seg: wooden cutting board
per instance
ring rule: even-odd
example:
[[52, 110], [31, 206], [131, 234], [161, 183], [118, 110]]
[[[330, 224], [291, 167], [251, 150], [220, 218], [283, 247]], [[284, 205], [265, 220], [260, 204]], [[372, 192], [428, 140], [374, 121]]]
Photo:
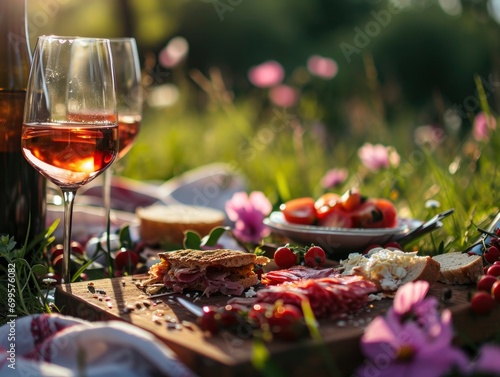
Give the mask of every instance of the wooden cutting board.
[[[225, 332], [213, 337], [202, 332], [196, 325], [196, 317], [176, 302], [174, 295], [151, 299], [135, 285], [140, 282], [141, 277], [120, 278], [96, 280], [90, 283], [84, 282], [63, 285], [58, 288], [56, 294], [56, 304], [62, 313], [91, 321], [108, 320], [121, 320], [131, 323], [156, 335], [158, 339], [175, 351], [183, 362], [200, 376], [260, 376], [259, 367], [252, 364], [252, 356], [255, 350], [255, 342], [244, 332], [239, 337]], [[367, 305], [364, 310], [343, 320], [320, 320], [319, 327], [323, 342], [319, 344], [309, 339], [298, 342], [276, 341], [264, 344], [275, 370], [273, 375], [292, 376], [312, 375], [317, 376], [335, 376], [350, 375], [363, 360], [359, 347], [359, 340], [367, 323], [376, 316], [385, 312], [392, 305], [392, 299], [384, 299]], [[452, 310], [457, 343], [462, 344], [481, 341], [500, 333], [500, 324], [496, 319], [500, 318], [500, 305], [496, 303], [494, 311], [486, 316], [475, 316], [470, 310], [468, 298], [473, 287], [465, 286], [450, 286], [437, 283], [432, 286], [430, 293], [440, 299], [441, 308], [447, 307]], [[213, 296], [196, 299], [197, 305], [224, 305], [229, 298], [225, 296]], [[451, 298], [445, 302], [440, 298], [451, 289]], [[193, 300], [193, 295], [183, 295], [183, 297]]]

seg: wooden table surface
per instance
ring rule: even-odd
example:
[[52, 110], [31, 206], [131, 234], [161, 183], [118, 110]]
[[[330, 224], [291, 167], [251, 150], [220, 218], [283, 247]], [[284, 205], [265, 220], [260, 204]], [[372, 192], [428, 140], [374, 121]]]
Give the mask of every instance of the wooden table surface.
[[[60, 286], [56, 293], [56, 303], [62, 313], [91, 321], [106, 320], [121, 320], [131, 323], [156, 335], [158, 339], [174, 350], [182, 361], [200, 376], [236, 376], [240, 377], [261, 375], [252, 363], [252, 355], [255, 350], [256, 344], [252, 338], [243, 332], [240, 336], [224, 332], [213, 337], [201, 331], [196, 324], [196, 317], [178, 304], [173, 295], [151, 299], [136, 285], [143, 277], [127, 277], [121, 278], [94, 280], [91, 286], [96, 293], [89, 292], [89, 282], [72, 283]], [[274, 366], [285, 376], [333, 376], [350, 375], [363, 359], [359, 349], [359, 341], [367, 323], [377, 315], [383, 314], [392, 303], [392, 298], [369, 303], [364, 310], [343, 320], [319, 320], [319, 328], [323, 340], [320, 344], [310, 339], [294, 342], [274, 341], [265, 345]], [[436, 283], [431, 287], [430, 294], [440, 298], [445, 290], [451, 289], [452, 293], [451, 299], [445, 302], [441, 300], [441, 306], [450, 308], [453, 313], [453, 321], [457, 336], [456, 341], [461, 344], [485, 340], [495, 334], [500, 334], [500, 323], [492, 318], [500, 318], [500, 305], [496, 305], [494, 311], [486, 316], [476, 316], [471, 313], [468, 302], [469, 294], [473, 287], [467, 286], [452, 286]], [[225, 296], [202, 297], [195, 302], [199, 305], [224, 305], [229, 298]], [[193, 294], [184, 297], [193, 300]]]

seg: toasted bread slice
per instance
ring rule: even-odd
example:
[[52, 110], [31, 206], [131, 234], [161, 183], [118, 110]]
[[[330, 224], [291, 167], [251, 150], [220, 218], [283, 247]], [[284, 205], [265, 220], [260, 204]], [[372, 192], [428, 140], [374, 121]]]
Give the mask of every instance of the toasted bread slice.
[[159, 253], [159, 257], [174, 267], [193, 267], [197, 266], [201, 269], [211, 266], [236, 267], [240, 267], [257, 263], [266, 265], [269, 260], [268, 258], [259, 256], [259, 257], [252, 253], [248, 253], [240, 251], [226, 249], [206, 250], [202, 251], [198, 250], [187, 249], [169, 252]]
[[456, 252], [452, 252], [434, 256], [433, 259], [440, 264], [440, 274], [438, 280], [448, 284], [469, 284], [476, 283], [480, 276], [484, 273], [482, 257], [478, 255], [470, 255], [466, 253]]

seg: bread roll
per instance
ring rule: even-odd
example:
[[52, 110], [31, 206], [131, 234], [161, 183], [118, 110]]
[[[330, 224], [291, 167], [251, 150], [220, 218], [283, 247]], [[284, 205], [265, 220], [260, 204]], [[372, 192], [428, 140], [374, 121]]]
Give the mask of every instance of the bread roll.
[[437, 261], [441, 266], [440, 270], [439, 281], [449, 284], [467, 284], [476, 283], [480, 276], [484, 273], [482, 257], [478, 255], [470, 255], [466, 253], [456, 252], [447, 253], [434, 256], [433, 259]]
[[202, 236], [209, 234], [212, 229], [223, 224], [225, 220], [225, 214], [221, 211], [205, 207], [182, 205], [154, 205], [147, 207], [141, 207], [136, 210], [136, 214], [140, 222], [139, 231], [140, 240], [150, 244], [166, 243], [172, 245], [182, 245], [184, 238], [184, 232], [188, 230], [197, 232]]

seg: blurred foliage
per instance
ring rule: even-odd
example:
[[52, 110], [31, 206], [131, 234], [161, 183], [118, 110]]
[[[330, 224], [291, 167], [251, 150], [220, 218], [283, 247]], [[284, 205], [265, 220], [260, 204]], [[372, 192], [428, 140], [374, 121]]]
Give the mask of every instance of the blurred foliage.
[[[138, 42], [148, 94], [169, 83], [180, 93], [176, 103], [161, 107], [145, 104], [142, 131], [133, 149], [121, 162], [124, 166], [123, 175], [142, 180], [164, 181], [185, 171], [213, 161], [228, 161], [248, 178], [249, 189], [263, 190], [274, 203], [294, 197], [321, 194], [320, 179], [329, 168], [348, 167], [349, 177], [338, 192], [359, 184], [366, 195], [392, 197], [403, 215], [426, 218], [434, 211], [423, 206], [426, 199], [437, 199], [444, 208], [455, 207], [454, 222], [448, 221], [439, 241], [457, 247], [478, 236], [474, 231], [478, 223], [487, 222], [498, 210], [496, 191], [499, 137], [496, 133], [487, 144], [475, 142], [470, 135], [471, 121], [481, 109], [474, 76], [484, 81], [491, 112], [499, 110], [498, 79], [499, 25], [489, 12], [494, 0], [334, 0], [297, 1], [277, 0], [107, 0], [55, 0], [51, 1], [28, 0], [33, 41], [39, 33], [111, 37], [134, 36]], [[286, 70], [285, 82], [300, 89], [301, 97], [298, 106], [286, 109], [274, 107], [268, 100], [267, 91], [253, 87], [247, 77], [248, 69], [267, 60], [277, 60]], [[366, 141], [394, 146], [402, 158], [401, 167], [372, 174], [362, 166], [357, 155], [358, 148]], [[182, 65], [167, 70], [158, 63], [157, 56], [171, 38], [180, 35], [189, 41], [189, 55]], [[332, 81], [315, 78], [306, 71], [306, 61], [313, 53], [335, 59], [339, 67], [339, 74]], [[439, 145], [417, 145], [414, 132], [421, 125], [431, 125], [446, 135]], [[403, 6], [395, 11], [394, 4]]]

